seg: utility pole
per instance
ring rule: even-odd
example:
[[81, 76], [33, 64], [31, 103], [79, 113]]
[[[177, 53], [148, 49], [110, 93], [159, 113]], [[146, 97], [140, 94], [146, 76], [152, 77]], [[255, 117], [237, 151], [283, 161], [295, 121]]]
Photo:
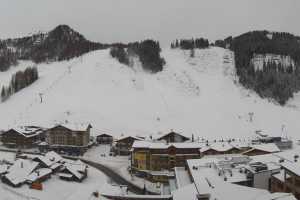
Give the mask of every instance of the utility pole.
[[[282, 124], [281, 129], [281, 137], [284, 138], [284, 132], [285, 126], [286, 125]], [[286, 138], [287, 140], [287, 136], [286, 134]]]

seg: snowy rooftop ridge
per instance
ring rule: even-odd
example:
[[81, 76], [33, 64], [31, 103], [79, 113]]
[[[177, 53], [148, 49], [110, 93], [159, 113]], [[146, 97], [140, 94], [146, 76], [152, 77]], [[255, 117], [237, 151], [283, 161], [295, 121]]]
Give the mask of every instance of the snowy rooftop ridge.
[[87, 169], [87, 165], [82, 162], [83, 161], [77, 160], [76, 161], [68, 163], [65, 163], [64, 166], [67, 170], [79, 179], [81, 179], [84, 175], [85, 170]]
[[295, 174], [295, 175], [300, 176], [300, 165], [298, 163], [284, 162], [285, 163], [281, 164], [281, 166], [289, 171], [290, 171]]
[[58, 126], [62, 126], [73, 131], [85, 131], [90, 127], [92, 127], [90, 123], [82, 122], [72, 122], [66, 121], [63, 123], [57, 123], [57, 122], [52, 125], [52, 128], [54, 128]]
[[15, 128], [11, 128], [10, 130], [14, 130], [25, 137], [33, 137], [38, 135], [44, 131], [45, 131], [45, 129], [37, 126], [19, 126]]
[[158, 142], [142, 141], [135, 141], [132, 146], [132, 148], [140, 148], [157, 149], [167, 149], [173, 146], [173, 147], [178, 148], [193, 148], [200, 149], [202, 145], [200, 144], [202, 143], [195, 142], [191, 143], [193, 142], [175, 143]]
[[[295, 198], [292, 194], [286, 193], [276, 193], [270, 194], [270, 192], [266, 190], [243, 186], [236, 184], [231, 184], [240, 181], [246, 181], [247, 177], [245, 173], [241, 173], [240, 170], [241, 169], [252, 162], [251, 159], [246, 161], [242, 163], [238, 160], [244, 161], [243, 157], [244, 158], [251, 158], [246, 156], [234, 156], [230, 159], [228, 155], [224, 155], [223, 158], [216, 157], [212, 157], [199, 159], [187, 160], [191, 175], [194, 182], [193, 184], [186, 185], [172, 192], [174, 200], [189, 199], [197, 200], [196, 196], [200, 194], [205, 196], [205, 194], [209, 195], [211, 199], [226, 200], [236, 199], [253, 200], [251, 199], [266, 200], [278, 199], [287, 200], [295, 200]], [[241, 164], [235, 166], [241, 166], [241, 168], [237, 167], [235, 173], [234, 169], [230, 169], [230, 160]], [[264, 154], [263, 156], [254, 156], [253, 161], [266, 158]], [[278, 162], [278, 157], [274, 155], [266, 155], [273, 158], [271, 160], [277, 160]], [[276, 169], [280, 170], [280, 165], [278, 165]], [[226, 175], [226, 181], [222, 179]], [[270, 160], [271, 159], [267, 159], [269, 163]], [[273, 168], [269, 169], [273, 171]]]
[[122, 135], [120, 136], [115, 140], [118, 141], [128, 138], [132, 138], [136, 140], [143, 140], [143, 138], [137, 136], [127, 135]]
[[45, 156], [38, 157], [48, 166], [49, 167], [50, 167], [56, 163], [60, 162], [63, 158], [60, 155], [53, 151], [49, 151], [51, 152], [47, 152], [45, 155]]
[[237, 147], [227, 142], [215, 142], [217, 143], [213, 143], [207, 146], [203, 146], [205, 147], [201, 148], [201, 152], [204, 152], [210, 150], [210, 149], [215, 150], [219, 152], [227, 151], [234, 148], [238, 148]]
[[151, 135], [152, 137], [152, 139], [158, 140], [168, 135], [173, 133], [182, 137], [186, 138], [187, 139], [191, 139], [189, 138], [191, 137], [186, 134], [181, 132], [177, 132], [172, 129], [168, 132], [163, 132], [163, 133], [161, 132]]
[[276, 153], [281, 151], [276, 144], [272, 143], [266, 143], [268, 144], [263, 143], [261, 144], [253, 145], [249, 146], [252, 148], [248, 151], [251, 151], [255, 149], [260, 150], [266, 152], [272, 153]]

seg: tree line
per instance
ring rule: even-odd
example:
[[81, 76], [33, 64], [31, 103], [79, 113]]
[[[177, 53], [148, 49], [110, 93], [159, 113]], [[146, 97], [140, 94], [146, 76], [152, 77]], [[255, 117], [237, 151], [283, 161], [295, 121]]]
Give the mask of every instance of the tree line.
[[18, 64], [17, 63], [17, 54], [11, 49], [7, 47], [6, 43], [0, 41], [0, 72], [2, 72], [8, 70], [10, 66]]
[[[271, 98], [277, 101], [280, 105], [284, 105], [289, 98], [293, 97], [294, 93], [300, 90], [300, 72], [299, 68], [300, 60], [300, 37], [298, 37], [288, 33], [283, 33], [275, 32], [271, 33], [267, 31], [252, 31], [254, 32], [249, 32], [235, 38], [228, 39], [226, 42], [224, 39], [223, 43], [231, 49], [235, 54], [235, 60], [237, 73], [240, 83], [247, 88], [252, 89], [258, 93], [262, 98]], [[263, 54], [261, 55], [272, 54], [289, 56], [294, 60], [296, 67], [288, 66], [282, 66], [273, 62], [264, 63], [264, 66], [262, 70], [256, 70], [255, 67], [251, 61], [255, 54]]]
[[194, 38], [190, 39], [177, 39], [171, 43], [171, 48], [178, 48], [186, 50], [197, 49], [201, 49], [210, 47], [209, 46], [209, 41], [207, 39], [201, 38], [192, 39]]
[[1, 101], [3, 102], [7, 100], [10, 96], [26, 87], [30, 85], [34, 82], [39, 78], [38, 71], [36, 67], [28, 67], [23, 71], [19, 71], [12, 75], [11, 81], [10, 82], [8, 86], [2, 86], [1, 95]]
[[143, 69], [150, 72], [155, 73], [163, 70], [163, 66], [165, 65], [165, 61], [160, 55], [161, 50], [159, 42], [157, 41], [151, 40], [150, 39], [139, 42], [130, 43], [126, 45], [120, 45], [112, 47], [110, 51], [110, 55], [114, 58], [115, 58], [121, 63], [126, 64], [124, 65], [129, 65], [130, 57], [133, 56], [137, 56], [140, 60], [142, 64]]

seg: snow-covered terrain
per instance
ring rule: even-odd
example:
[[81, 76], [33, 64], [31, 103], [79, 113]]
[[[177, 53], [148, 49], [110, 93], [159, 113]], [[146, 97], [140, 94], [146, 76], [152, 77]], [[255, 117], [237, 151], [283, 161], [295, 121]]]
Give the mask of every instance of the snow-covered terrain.
[[[95, 199], [92, 194], [97, 191], [101, 193], [102, 192], [107, 191], [107, 189], [112, 187], [108, 184], [109, 178], [99, 171], [92, 167], [88, 167], [88, 177], [81, 183], [65, 181], [60, 179], [57, 174], [52, 175], [51, 178], [44, 182], [43, 183], [43, 189], [42, 191], [30, 189], [28, 185], [24, 185], [19, 188], [14, 188], [9, 186], [4, 183], [0, 182], [0, 199], [3, 200], [50, 200], [54, 198], [58, 200], [64, 200]], [[8, 161], [12, 161], [16, 155], [14, 153], [4, 152], [0, 152], [0, 160], [4, 159]], [[106, 198], [101, 197], [102, 200]]]
[[[162, 54], [167, 63], [163, 71], [156, 74], [150, 74], [142, 71], [137, 61], [133, 68], [121, 64], [110, 57], [109, 50], [98, 50], [68, 61], [38, 65], [40, 77], [34, 84], [13, 95], [5, 102], [0, 104], [0, 129], [5, 129], [19, 125], [38, 125], [48, 127], [54, 123], [67, 121], [78, 122], [91, 122], [94, 134], [104, 131], [117, 136], [121, 134], [152, 134], [172, 130], [210, 138], [226, 138], [230, 137], [245, 138], [253, 135], [255, 130], [262, 130], [271, 135], [281, 136], [283, 130], [284, 134], [298, 139], [298, 132], [300, 124], [297, 120], [300, 116], [300, 98], [298, 94], [287, 106], [282, 107], [259, 97], [254, 93], [237, 84], [235, 73], [232, 52], [221, 48], [211, 48], [196, 51], [195, 58], [190, 58], [190, 51], [163, 49]], [[7, 83], [13, 71], [24, 68], [33, 63], [21, 62], [18, 66], [7, 72], [0, 73], [0, 85]], [[39, 93], [42, 93], [42, 104], [40, 100]]]

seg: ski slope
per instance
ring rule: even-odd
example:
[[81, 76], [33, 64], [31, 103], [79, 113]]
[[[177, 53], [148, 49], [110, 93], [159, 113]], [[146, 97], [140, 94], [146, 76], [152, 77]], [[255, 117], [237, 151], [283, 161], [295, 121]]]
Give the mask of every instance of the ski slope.
[[[256, 130], [262, 130], [267, 134], [277, 136], [284, 135], [296, 139], [300, 138], [297, 133], [300, 128], [298, 121], [300, 117], [300, 95], [296, 95], [294, 99], [289, 102], [287, 106], [282, 107], [266, 99], [262, 99], [252, 92], [238, 85], [233, 60], [233, 55], [230, 51], [215, 47], [203, 50], [196, 50], [194, 58], [190, 58], [189, 51], [165, 49], [161, 53], [167, 62], [163, 71], [156, 74], [150, 74], [143, 71], [138, 60], [136, 58], [132, 68], [119, 63], [109, 55], [109, 50], [101, 50], [88, 53], [81, 57], [67, 61], [38, 65], [40, 79], [32, 85], [13, 95], [5, 102], [0, 104], [0, 129], [5, 129], [19, 125], [37, 125], [48, 127], [56, 123], [67, 122], [90, 122], [93, 126], [93, 133], [96, 134], [104, 131], [116, 136], [123, 134], [147, 135], [174, 130], [189, 135], [194, 134], [200, 137], [212, 139], [231, 138], [251, 138]], [[7, 72], [0, 73], [0, 84], [6, 84], [14, 71], [33, 64], [29, 62], [21, 62], [18, 66]], [[42, 103], [40, 97], [40, 92], [42, 96]]]

